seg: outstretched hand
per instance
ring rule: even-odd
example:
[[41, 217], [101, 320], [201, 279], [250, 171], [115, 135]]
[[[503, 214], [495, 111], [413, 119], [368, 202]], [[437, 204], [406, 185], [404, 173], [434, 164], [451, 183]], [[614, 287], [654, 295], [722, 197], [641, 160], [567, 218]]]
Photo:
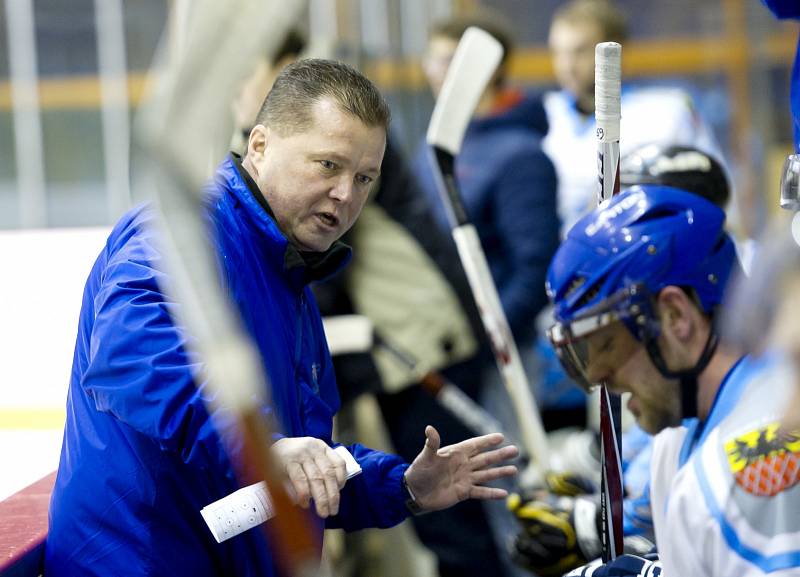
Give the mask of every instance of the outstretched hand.
[[418, 505], [425, 511], [433, 511], [443, 509], [470, 498], [483, 500], [496, 499], [504, 499], [508, 493], [503, 489], [483, 486], [484, 483], [516, 474], [517, 468], [512, 465], [496, 466], [518, 455], [518, 449], [512, 445], [497, 448], [505, 439], [500, 432], [469, 439], [440, 449], [440, 435], [433, 426], [427, 426], [425, 430], [426, 439], [425, 446], [405, 473], [406, 483], [416, 499]]

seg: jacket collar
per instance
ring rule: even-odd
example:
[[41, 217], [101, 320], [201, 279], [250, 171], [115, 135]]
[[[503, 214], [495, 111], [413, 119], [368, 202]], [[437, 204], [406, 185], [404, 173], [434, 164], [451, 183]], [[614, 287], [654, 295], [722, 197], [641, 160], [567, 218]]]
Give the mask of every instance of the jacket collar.
[[284, 270], [294, 284], [303, 285], [328, 278], [344, 268], [352, 256], [352, 248], [340, 241], [336, 240], [326, 252], [298, 251], [287, 239], [278, 226], [273, 213], [270, 207], [255, 181], [242, 165], [240, 156], [234, 152], [218, 167], [217, 180], [233, 198], [242, 205], [270, 253], [281, 259]]

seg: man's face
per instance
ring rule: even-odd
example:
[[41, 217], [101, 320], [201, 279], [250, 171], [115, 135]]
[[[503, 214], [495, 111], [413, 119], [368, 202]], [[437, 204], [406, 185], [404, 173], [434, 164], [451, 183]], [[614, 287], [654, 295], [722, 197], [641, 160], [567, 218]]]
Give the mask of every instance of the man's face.
[[455, 52], [458, 44], [457, 40], [443, 36], [433, 36], [430, 40], [426, 53], [423, 58], [422, 67], [434, 96], [438, 98], [440, 92], [449, 66]]
[[[643, 344], [637, 341], [626, 327], [621, 322], [616, 322], [587, 336], [588, 355], [587, 376], [591, 382], [604, 382], [612, 392], [620, 393], [629, 392], [631, 396], [627, 404], [641, 428], [653, 435], [667, 427], [680, 425], [681, 419], [680, 393], [677, 381], [665, 379], [654, 366]], [[668, 344], [661, 337], [658, 341], [666, 361], [669, 357]]]
[[560, 86], [579, 100], [593, 98], [594, 88], [594, 55], [596, 43], [602, 42], [602, 33], [599, 26], [590, 22], [570, 22], [557, 20], [552, 25], [549, 36], [549, 44], [555, 76]]
[[386, 143], [386, 134], [383, 126], [368, 126], [358, 119], [341, 110], [333, 100], [325, 98], [315, 103], [312, 109], [312, 126], [304, 132], [282, 135], [273, 129], [259, 125], [254, 128], [250, 138], [246, 165], [273, 212], [280, 229], [298, 250], [324, 252], [354, 224], [378, 177]]

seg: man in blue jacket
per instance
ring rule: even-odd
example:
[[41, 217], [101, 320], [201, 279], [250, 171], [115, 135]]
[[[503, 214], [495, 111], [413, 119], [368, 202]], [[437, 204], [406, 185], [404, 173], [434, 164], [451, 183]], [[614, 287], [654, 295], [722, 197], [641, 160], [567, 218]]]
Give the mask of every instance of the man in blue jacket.
[[[498, 289], [503, 308], [520, 349], [533, 340], [536, 331], [534, 321], [538, 313], [547, 303], [544, 285], [548, 263], [558, 246], [560, 225], [556, 207], [556, 172], [552, 163], [542, 150], [541, 141], [548, 129], [548, 122], [541, 99], [507, 86], [507, 60], [512, 50], [512, 40], [500, 21], [488, 17], [447, 20], [433, 29], [423, 65], [427, 79], [435, 96], [439, 93], [460, 37], [469, 26], [480, 26], [496, 38], [504, 46], [504, 59], [478, 104], [474, 117], [468, 126], [455, 168], [468, 216], [476, 228]], [[446, 212], [438, 194], [428, 147], [422, 145], [414, 162], [414, 169], [442, 228], [449, 231]]]
[[[205, 190], [205, 213], [222, 283], [259, 350], [271, 384], [271, 405], [262, 407], [274, 431], [273, 452], [301, 506], [312, 509], [319, 543], [323, 527], [359, 528], [392, 526], [407, 517], [410, 509], [424, 511], [445, 508], [467, 498], [503, 499], [505, 492], [481, 484], [515, 473], [514, 466], [494, 466], [517, 454], [514, 446], [496, 448], [503, 440], [499, 434], [469, 440], [441, 449], [437, 430], [427, 427], [425, 448], [410, 466], [398, 458], [357, 445], [348, 447], [364, 472], [346, 483], [344, 462], [332, 449], [332, 417], [340, 406], [322, 323], [308, 284], [338, 271], [348, 260], [351, 251], [337, 240], [354, 223], [380, 171], [389, 117], [387, 104], [369, 81], [346, 65], [310, 59], [286, 67], [264, 103], [243, 159], [233, 156], [224, 161]], [[114, 228], [86, 283], [67, 404], [67, 416], [61, 460], [51, 503], [45, 566], [47, 575], [275, 576], [277, 570], [262, 532], [250, 530], [218, 545], [202, 519], [201, 508], [239, 489], [230, 462], [240, 457], [224, 449], [234, 447], [231, 411], [223, 406], [207, 409], [210, 393], [203, 379], [203, 364], [192, 346], [193, 337], [174, 318], [180, 307], [161, 290], [166, 279], [151, 206], [129, 211]]]

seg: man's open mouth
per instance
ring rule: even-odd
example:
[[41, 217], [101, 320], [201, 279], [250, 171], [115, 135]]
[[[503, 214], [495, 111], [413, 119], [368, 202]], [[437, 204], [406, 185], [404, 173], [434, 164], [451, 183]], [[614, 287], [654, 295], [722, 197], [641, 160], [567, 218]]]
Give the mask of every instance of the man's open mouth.
[[335, 227], [339, 224], [339, 219], [331, 213], [325, 212], [317, 213], [317, 216], [321, 222], [325, 225], [329, 227]]

